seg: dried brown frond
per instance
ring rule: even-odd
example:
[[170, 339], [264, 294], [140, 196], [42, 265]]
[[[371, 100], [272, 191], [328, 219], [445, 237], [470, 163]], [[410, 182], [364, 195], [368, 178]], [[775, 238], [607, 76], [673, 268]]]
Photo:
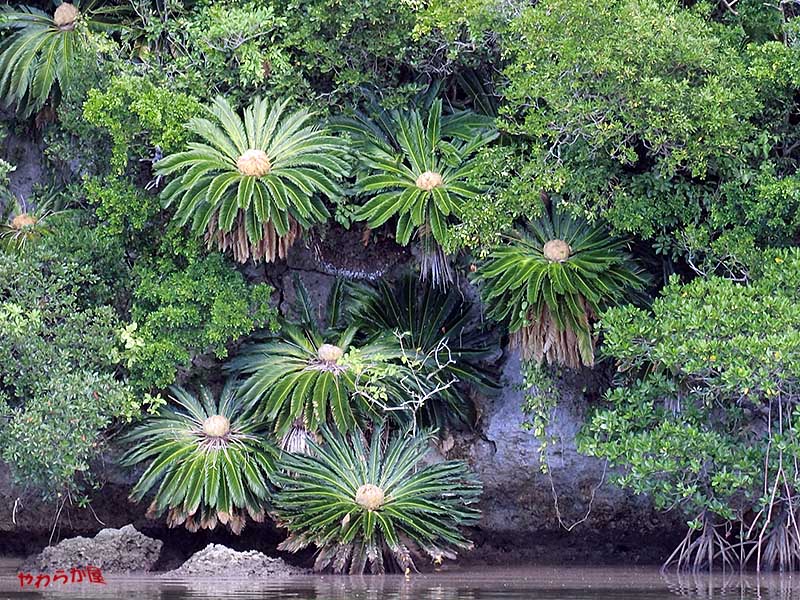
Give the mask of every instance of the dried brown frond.
[[210, 249], [215, 247], [222, 252], [230, 251], [237, 262], [244, 263], [251, 259], [255, 262], [262, 260], [266, 262], [273, 262], [277, 259], [285, 259], [291, 247], [301, 235], [302, 231], [300, 226], [295, 219], [289, 216], [289, 231], [283, 236], [278, 235], [271, 220], [263, 224], [262, 239], [257, 243], [252, 243], [248, 238], [244, 218], [244, 213], [240, 211], [230, 232], [223, 232], [218, 225], [218, 213], [210, 219], [205, 236], [206, 246]]
[[[511, 348], [519, 349], [524, 360], [532, 360], [538, 363], [558, 364], [575, 369], [585, 366], [591, 367], [594, 363], [594, 338], [590, 338], [588, 346], [584, 343], [572, 329], [568, 327], [562, 330], [553, 317], [547, 305], [543, 305], [541, 312], [538, 316], [529, 317], [530, 324], [510, 334], [509, 344]], [[583, 301], [585, 324], [588, 329], [592, 315], [589, 307]]]

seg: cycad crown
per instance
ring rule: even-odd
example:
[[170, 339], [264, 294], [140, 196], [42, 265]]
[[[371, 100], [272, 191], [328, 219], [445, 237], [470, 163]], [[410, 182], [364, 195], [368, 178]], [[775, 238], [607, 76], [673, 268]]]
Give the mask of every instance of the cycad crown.
[[217, 97], [208, 109], [209, 118], [192, 118], [186, 126], [203, 141], [188, 143], [189, 149], [166, 157], [157, 163], [156, 170], [161, 175], [182, 174], [167, 185], [162, 194], [168, 204], [177, 203], [176, 219], [182, 224], [190, 222], [193, 232], [204, 235], [209, 248], [215, 245], [223, 251], [231, 250], [235, 259], [240, 262], [263, 259], [269, 262], [286, 257], [287, 251], [304, 229], [325, 221], [330, 215], [318, 194], [335, 198], [341, 193], [337, 180], [347, 172], [344, 141], [325, 133], [315, 122], [314, 115], [306, 110], [286, 114], [287, 99], [269, 106], [265, 99], [257, 99], [244, 111], [243, 120], [223, 97]]
[[289, 529], [291, 536], [278, 548], [294, 552], [313, 544], [319, 549], [314, 569], [361, 574], [368, 568], [375, 574], [387, 570], [385, 556], [402, 571], [415, 568], [414, 557], [424, 553], [438, 565], [444, 558], [455, 559], [457, 550], [471, 548], [472, 544], [460, 533], [460, 528], [475, 525], [480, 515], [476, 505], [482, 490], [480, 482], [461, 461], [447, 461], [419, 467], [428, 450], [430, 438], [426, 435], [394, 434], [385, 446], [381, 430], [373, 430], [370, 448], [366, 447], [359, 432], [347, 437], [324, 431], [322, 445], [312, 443], [313, 455], [284, 455], [277, 481], [280, 489], [275, 498], [276, 513], [280, 523]]
[[129, 467], [147, 461], [149, 465], [131, 491], [131, 499], [138, 502], [159, 483], [148, 514], [155, 517], [168, 510], [167, 522], [170, 527], [181, 525], [192, 531], [202, 528], [213, 529], [219, 524], [226, 525], [235, 533], [239, 533], [244, 526], [247, 513], [256, 521], [263, 521], [267, 503], [270, 497], [269, 480], [274, 471], [276, 451], [268, 442], [262, 423], [245, 413], [243, 404], [237, 396], [234, 383], [228, 382], [217, 403], [208, 389], [202, 387], [199, 399], [186, 390], [176, 387], [172, 389], [173, 406], [166, 407], [128, 434], [123, 440], [132, 446], [121, 461]]
[[60, 5], [53, 17], [35, 7], [21, 6], [17, 11], [7, 7], [0, 9], [0, 30], [12, 30], [0, 47], [0, 97], [6, 106], [15, 105], [23, 117], [41, 109], [49, 97], [54, 84], [64, 85], [69, 79], [73, 56], [85, 50], [86, 32], [75, 25], [81, 17], [74, 5], [65, 2]]
[[[426, 115], [416, 108], [379, 114], [374, 121], [362, 114], [338, 121], [338, 127], [352, 136], [355, 147], [359, 150], [362, 172], [358, 182], [360, 190], [371, 197], [357, 213], [358, 218], [365, 220], [371, 228], [376, 228], [398, 215], [395, 240], [402, 245], [408, 244], [414, 231], [418, 231], [426, 245], [426, 256], [441, 254], [440, 245], [446, 242], [448, 219], [459, 218], [463, 201], [474, 197], [481, 191], [468, 182], [475, 168], [473, 159], [476, 151], [498, 136], [490, 120], [466, 111], [443, 116], [441, 99], [431, 103]], [[438, 284], [453, 280], [448, 266], [434, 261], [424, 264], [423, 276], [431, 275]]]
[[624, 251], [625, 241], [610, 237], [605, 229], [572, 217], [556, 206], [551, 217], [547, 215], [530, 222], [507, 239], [506, 243], [494, 249], [490, 257], [479, 269], [475, 279], [482, 284], [482, 294], [490, 318], [508, 323], [512, 346], [520, 347], [524, 358], [575, 368], [593, 365], [595, 340], [591, 330], [592, 323], [602, 307], [620, 302], [630, 292], [645, 288], [647, 278]]
[[[379, 408], [364, 392], [368, 381], [374, 381], [387, 391], [386, 403], [400, 402], [400, 393], [393, 387], [393, 380], [404, 369], [391, 363], [397, 356], [396, 348], [380, 339], [372, 339], [359, 344], [354, 342], [358, 326], [342, 327], [342, 307], [345, 297], [344, 282], [338, 279], [329, 296], [324, 327], [319, 326], [305, 288], [297, 280], [295, 285], [299, 316], [295, 322], [284, 321], [279, 332], [265, 343], [250, 345], [226, 367], [243, 377], [241, 393], [272, 426], [275, 433], [282, 438], [285, 449], [295, 443], [295, 450], [303, 451], [308, 432], [314, 432], [327, 423], [341, 431], [349, 431], [359, 423], [379, 416]], [[345, 354], [352, 351], [358, 354], [357, 365]]]
[[9, 253], [24, 252], [29, 244], [33, 243], [44, 235], [50, 233], [49, 219], [56, 214], [51, 208], [52, 203], [47, 200], [34, 209], [29, 207], [19, 200], [9, 203], [7, 209], [8, 214], [3, 217], [4, 222], [0, 226], [0, 248]]

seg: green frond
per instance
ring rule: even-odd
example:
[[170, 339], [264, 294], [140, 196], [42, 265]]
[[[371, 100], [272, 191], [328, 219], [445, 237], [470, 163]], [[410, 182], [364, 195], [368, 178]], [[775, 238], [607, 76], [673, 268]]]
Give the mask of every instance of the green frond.
[[[546, 215], [529, 223], [509, 237], [503, 245], [496, 248], [479, 268], [473, 280], [479, 284], [489, 318], [507, 324], [513, 343], [521, 348], [524, 358], [559, 364], [573, 368], [593, 365], [595, 342], [591, 327], [602, 308], [619, 303], [647, 286], [648, 277], [624, 251], [625, 242], [611, 237], [603, 228], [574, 218], [555, 206], [552, 217]], [[563, 255], [546, 255], [548, 243], [552, 245]]]
[[386, 568], [385, 558], [401, 572], [415, 567], [408, 548], [399, 542], [401, 538], [418, 554], [426, 554], [437, 564], [445, 558], [455, 558], [457, 551], [472, 548], [460, 529], [476, 524], [480, 515], [476, 507], [482, 490], [481, 484], [462, 461], [451, 461], [420, 466], [428, 451], [429, 436], [424, 434], [411, 435], [396, 433], [384, 445], [382, 429], [373, 430], [371, 443], [367, 446], [359, 433], [345, 436], [323, 429], [321, 444], [312, 442], [312, 455], [284, 455], [276, 481], [280, 489], [275, 495], [275, 512], [280, 523], [289, 529], [290, 537], [279, 548], [295, 552], [313, 543], [319, 552], [314, 569], [361, 574], [368, 568], [374, 573], [382, 573]]
[[468, 391], [469, 385], [485, 393], [495, 392], [499, 387], [495, 373], [482, 364], [494, 355], [496, 342], [488, 331], [478, 323], [471, 303], [457, 290], [442, 290], [408, 274], [393, 285], [383, 280], [374, 285], [359, 285], [351, 293], [354, 300], [348, 308], [350, 318], [366, 336], [391, 340], [397, 347], [397, 354], [403, 354], [421, 372], [422, 378], [441, 391], [428, 400], [422, 408], [420, 415], [423, 424], [441, 429], [454, 424], [474, 424], [475, 410]]
[[171, 404], [123, 436], [122, 442], [130, 447], [120, 460], [123, 465], [132, 466], [145, 462], [150, 462], [131, 492], [132, 501], [140, 501], [156, 488], [150, 511], [154, 517], [168, 510], [167, 523], [172, 527], [183, 525], [192, 531], [201, 528], [213, 529], [219, 524], [226, 524], [237, 534], [244, 525], [246, 515], [265, 510], [269, 502], [277, 450], [265, 440], [266, 428], [264, 423], [253, 416], [239, 396], [234, 382], [228, 382], [217, 400], [208, 389], [202, 388], [197, 396], [182, 388], [172, 388]]

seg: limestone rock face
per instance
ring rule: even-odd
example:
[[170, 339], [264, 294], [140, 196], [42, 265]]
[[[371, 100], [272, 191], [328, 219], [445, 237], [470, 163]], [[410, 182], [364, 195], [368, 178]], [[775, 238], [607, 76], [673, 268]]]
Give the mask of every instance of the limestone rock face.
[[47, 547], [39, 554], [28, 559], [25, 565], [25, 570], [33, 570], [39, 572], [52, 572], [58, 569], [69, 569], [75, 567], [95, 566], [108, 573], [121, 573], [147, 571], [152, 570], [159, 557], [163, 542], [143, 535], [130, 524], [118, 529], [102, 529], [94, 538], [78, 537], [66, 539], [56, 545]]
[[240, 577], [268, 577], [298, 575], [306, 574], [307, 571], [289, 565], [281, 559], [270, 557], [262, 553], [255, 551], [238, 552], [223, 545], [212, 543], [202, 550], [194, 554], [178, 568], [162, 575], [166, 577], [209, 576]]
[[[652, 549], [652, 556], [641, 558], [658, 562], [664, 551], [677, 543], [674, 533], [682, 531], [679, 514], [658, 513], [647, 497], [634, 495], [610, 482], [612, 472], [601, 460], [583, 455], [576, 448], [576, 439], [592, 403], [598, 400], [600, 383], [592, 371], [570, 372], [556, 382], [560, 401], [551, 418], [547, 436], [552, 440], [545, 453], [550, 475], [543, 473], [540, 467], [541, 441], [524, 427], [529, 418], [523, 411], [524, 394], [521, 390], [520, 358], [517, 352], [510, 352], [503, 367], [504, 390], [482, 404], [482, 437], [456, 439], [454, 451], [447, 456], [467, 459], [484, 484], [484, 492], [481, 502], [482, 520], [474, 538], [478, 545], [504, 546], [523, 554], [522, 549], [538, 547], [542, 551], [566, 545], [572, 554], [580, 544], [594, 545], [609, 556], [618, 555], [626, 548]], [[570, 532], [566, 528], [580, 521]], [[602, 545], [609, 542], [613, 548]]]

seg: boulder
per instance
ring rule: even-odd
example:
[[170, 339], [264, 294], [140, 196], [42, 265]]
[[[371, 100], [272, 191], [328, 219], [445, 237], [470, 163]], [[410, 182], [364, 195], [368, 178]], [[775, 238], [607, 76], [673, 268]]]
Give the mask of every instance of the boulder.
[[169, 578], [194, 576], [233, 577], [276, 577], [308, 574], [308, 571], [289, 565], [280, 558], [273, 558], [257, 551], [238, 552], [223, 545], [212, 543], [202, 550], [194, 554], [180, 567], [161, 576]]
[[50, 572], [60, 569], [69, 569], [75, 567], [95, 566], [107, 573], [121, 573], [145, 571], [151, 570], [159, 558], [163, 542], [159, 540], [150, 538], [137, 531], [131, 524], [118, 529], [102, 529], [94, 538], [78, 537], [66, 539], [56, 545], [47, 547], [39, 554], [29, 558], [23, 568], [28, 571]]

